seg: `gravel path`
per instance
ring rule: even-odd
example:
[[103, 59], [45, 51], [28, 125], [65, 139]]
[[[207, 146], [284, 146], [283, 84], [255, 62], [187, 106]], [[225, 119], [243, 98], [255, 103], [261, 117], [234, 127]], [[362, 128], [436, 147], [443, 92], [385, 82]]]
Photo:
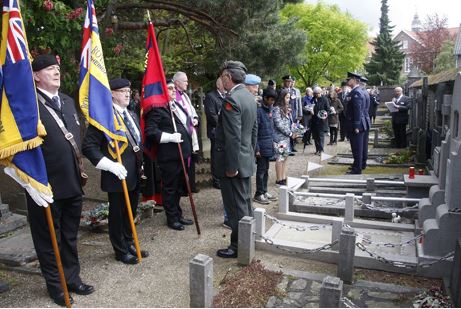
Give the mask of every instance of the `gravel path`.
[[[211, 256], [214, 260], [214, 280], [216, 288], [229, 269], [238, 269], [235, 259], [222, 259], [215, 256], [216, 250], [228, 246], [230, 231], [222, 227], [222, 205], [220, 191], [212, 188], [206, 188], [194, 195], [202, 233], [201, 237], [197, 236], [194, 226], [186, 227], [186, 231], [175, 231], [167, 228], [165, 215], [161, 213], [155, 214], [153, 218], [143, 220], [137, 228], [142, 249], [148, 250], [151, 255], [136, 266], [129, 266], [115, 261], [107, 234], [96, 234], [82, 231], [80, 235], [79, 250], [81, 265], [81, 276], [84, 282], [95, 286], [96, 292], [88, 296], [73, 295], [76, 307], [189, 307], [189, 260], [199, 253]], [[4, 271], [0, 271], [0, 279], [8, 282], [11, 287], [10, 291], [0, 295], [0, 307], [56, 307], [47, 295], [44, 281], [41, 276]], [[334, 265], [266, 252], [257, 251], [257, 258], [283, 268], [314, 271], [334, 274], [336, 269]], [[304, 174], [308, 157], [318, 164], [319, 157], [313, 155], [313, 146], [306, 147], [306, 153], [302, 154], [302, 145], [297, 145], [298, 152], [296, 156], [289, 158], [289, 176], [299, 176]], [[348, 143], [339, 143], [337, 147], [325, 146], [328, 154], [350, 150]], [[270, 192], [276, 193], [274, 163], [271, 161], [269, 185]], [[188, 199], [183, 198], [182, 203], [186, 218], [191, 217]], [[269, 214], [274, 214], [277, 208], [277, 201], [265, 206]]]

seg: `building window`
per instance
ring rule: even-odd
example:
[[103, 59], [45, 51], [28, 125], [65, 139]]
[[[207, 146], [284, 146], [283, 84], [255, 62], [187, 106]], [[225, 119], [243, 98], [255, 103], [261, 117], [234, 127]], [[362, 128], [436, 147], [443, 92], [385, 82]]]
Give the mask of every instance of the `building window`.
[[413, 63], [412, 58], [408, 57], [405, 57], [404, 62], [404, 70], [406, 73], [410, 72]]
[[402, 41], [402, 49], [406, 50], [407, 48], [408, 50], [408, 42], [409, 41], [406, 40]]

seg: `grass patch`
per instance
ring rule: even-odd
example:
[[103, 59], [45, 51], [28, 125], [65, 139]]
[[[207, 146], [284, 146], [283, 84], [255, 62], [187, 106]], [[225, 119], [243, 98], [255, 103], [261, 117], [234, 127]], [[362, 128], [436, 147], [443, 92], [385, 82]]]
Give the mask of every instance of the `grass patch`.
[[238, 308], [244, 307], [248, 308], [265, 307], [270, 296], [278, 296], [282, 293], [277, 287], [283, 277], [282, 272], [275, 272], [265, 269], [263, 265], [257, 260], [230, 276], [223, 282], [223, 286], [213, 300], [213, 307]]

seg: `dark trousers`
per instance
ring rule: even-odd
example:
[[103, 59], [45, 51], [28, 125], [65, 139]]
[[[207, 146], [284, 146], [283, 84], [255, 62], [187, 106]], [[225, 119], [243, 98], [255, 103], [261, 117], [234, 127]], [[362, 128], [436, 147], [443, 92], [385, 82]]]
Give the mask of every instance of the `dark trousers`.
[[364, 169], [367, 167], [368, 151], [369, 132], [368, 130], [364, 132], [362, 146], [362, 164], [361, 168]]
[[309, 143], [310, 145], [311, 141], [311, 129], [309, 128], [307, 128], [306, 132], [304, 134], [302, 139], [304, 144], [308, 144]]
[[340, 113], [339, 116], [339, 125], [340, 135], [340, 139], [343, 140], [346, 138], [347, 138], [347, 134], [346, 123], [347, 121], [343, 113]]
[[315, 146], [317, 152], [321, 151], [322, 153], [324, 150], [324, 131], [320, 129], [315, 129], [312, 131], [314, 140]]
[[251, 204], [251, 177], [241, 178], [237, 177], [232, 178], [224, 177], [220, 179], [221, 187], [221, 194], [225, 209], [228, 216], [228, 224], [231, 228], [232, 231], [231, 236], [231, 242], [229, 247], [237, 251], [238, 245], [238, 222], [245, 216], [253, 216], [253, 210]]
[[172, 224], [179, 221], [180, 218], [182, 218], [182, 210], [180, 206], [180, 202], [181, 194], [184, 194], [186, 191], [184, 187], [185, 185], [184, 176], [181, 161], [169, 161], [160, 163], [159, 164], [163, 186], [162, 189], [162, 195], [165, 212], [167, 219], [167, 224]]
[[330, 144], [337, 143], [338, 128], [336, 127], [330, 127]]
[[193, 153], [190, 158], [188, 174], [190, 185], [192, 191], [195, 192], [197, 191], [195, 177], [195, 165], [198, 160], [198, 154], [195, 154]]
[[258, 158], [257, 157], [256, 164], [257, 162], [256, 181], [256, 191], [255, 196], [258, 196], [267, 192], [268, 174], [269, 167], [270, 161], [270, 157], [266, 157], [262, 156]]
[[353, 156], [354, 159], [351, 172], [355, 174], [361, 174], [363, 158], [363, 145], [364, 133], [365, 132], [361, 131], [359, 133], [351, 132], [349, 134], [350, 143]]
[[[71, 198], [63, 199], [56, 199], [52, 205], [50, 205], [58, 244], [64, 272], [67, 284], [74, 285], [78, 285], [82, 283], [80, 276], [80, 267], [77, 248], [77, 237], [82, 208], [82, 196], [79, 195]], [[57, 265], [51, 241], [50, 233], [44, 208], [36, 204], [26, 193], [27, 199], [28, 217], [33, 241], [36, 253], [39, 261], [42, 274], [45, 279], [48, 291], [51, 297], [57, 296], [62, 292]]]
[[[128, 248], [133, 242], [133, 237], [130, 223], [126, 206], [125, 198], [123, 192], [108, 192], [109, 206], [109, 215], [108, 219], [109, 235], [111, 243], [116, 254], [124, 255], [128, 253]], [[139, 190], [129, 191], [130, 202], [133, 215], [133, 219], [136, 217], [139, 194]]]
[[211, 149], [210, 150], [210, 156], [211, 172], [213, 184], [219, 186], [219, 177], [217, 177], [216, 172], [216, 164], [217, 166], [218, 162], [216, 162], [216, 157], [215, 140], [214, 138], [210, 138]]
[[395, 143], [397, 148], [404, 148], [407, 146], [406, 135], [406, 124], [404, 123], [400, 124], [402, 123], [395, 124], [397, 123], [392, 123], [394, 133]]

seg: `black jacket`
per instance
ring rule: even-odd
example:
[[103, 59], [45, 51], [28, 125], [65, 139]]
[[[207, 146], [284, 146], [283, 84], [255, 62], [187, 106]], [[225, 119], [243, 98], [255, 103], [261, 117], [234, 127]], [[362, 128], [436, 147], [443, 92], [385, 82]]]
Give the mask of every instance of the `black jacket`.
[[[166, 143], [160, 144], [161, 136], [163, 132], [170, 133], [170, 134], [174, 133], [174, 128], [169, 107], [165, 107], [161, 108], [152, 108], [145, 116], [145, 135], [147, 143], [157, 144], [157, 161], [160, 165], [163, 162], [172, 161], [176, 161], [180, 162], [180, 157], [177, 144], [175, 143]], [[184, 159], [185, 160], [192, 154], [192, 142], [191, 137], [179, 119], [175, 115], [174, 117], [177, 129], [177, 132], [181, 134], [183, 142], [181, 144], [180, 143]]]
[[211, 139], [215, 137], [215, 132], [218, 122], [218, 118], [224, 99], [218, 92], [217, 90], [213, 90], [207, 94], [204, 100], [204, 105], [206, 117], [207, 125], [207, 137]]
[[392, 122], [396, 124], [407, 124], [408, 122], [409, 114], [408, 116], [408, 111], [411, 107], [411, 98], [410, 98], [406, 96], [402, 96], [395, 104], [399, 106], [399, 111], [397, 112], [391, 113], [392, 117]]
[[[90, 124], [86, 133], [83, 143], [83, 154], [90, 160], [92, 164], [96, 166], [101, 159], [105, 156], [113, 161], [118, 161], [109, 154], [108, 147], [108, 142], [103, 132]], [[137, 156], [129, 142], [127, 147], [121, 155], [122, 162], [127, 171], [126, 183], [129, 191], [135, 190], [138, 188], [140, 171], [142, 164], [142, 149]], [[101, 171], [101, 189], [105, 192], [123, 192], [122, 183], [113, 173], [106, 171]], [[140, 133], [138, 117], [132, 111], [128, 111], [135, 122]]]
[[313, 101], [311, 101], [315, 104], [314, 107], [314, 114], [311, 120], [311, 126], [312, 130], [317, 131], [322, 131], [327, 132], [328, 130], [328, 118], [324, 119], [321, 119], [317, 117], [319, 111], [323, 110], [327, 112], [328, 114], [330, 111], [330, 106], [329, 99], [324, 96], [316, 97], [314, 95]]
[[[47, 133], [41, 146], [46, 166], [48, 179], [53, 191], [54, 199], [64, 199], [84, 194], [81, 185], [80, 171], [78, 166], [75, 152], [72, 146], [66, 138], [56, 122], [45, 106], [39, 102], [39, 106], [40, 118], [45, 128]], [[68, 131], [73, 134], [75, 140], [78, 146], [81, 147], [80, 124], [74, 100], [65, 94], [59, 93], [61, 105], [61, 110], [55, 109], [57, 114], [63, 122]], [[53, 108], [51, 103], [51, 99], [37, 89], [37, 92], [42, 95], [46, 102], [45, 104]]]

